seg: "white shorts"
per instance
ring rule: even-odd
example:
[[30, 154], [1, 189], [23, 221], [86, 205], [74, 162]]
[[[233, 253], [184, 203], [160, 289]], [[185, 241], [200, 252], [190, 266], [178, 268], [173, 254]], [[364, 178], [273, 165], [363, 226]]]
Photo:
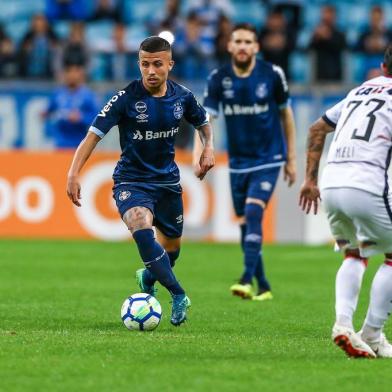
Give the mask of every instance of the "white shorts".
[[392, 196], [385, 198], [359, 189], [351, 188], [329, 188], [321, 190], [321, 198], [327, 214], [331, 231], [336, 241], [336, 250], [354, 249], [359, 248], [362, 257], [368, 257], [375, 254], [382, 253], [392, 253], [392, 212], [390, 206], [392, 206]]

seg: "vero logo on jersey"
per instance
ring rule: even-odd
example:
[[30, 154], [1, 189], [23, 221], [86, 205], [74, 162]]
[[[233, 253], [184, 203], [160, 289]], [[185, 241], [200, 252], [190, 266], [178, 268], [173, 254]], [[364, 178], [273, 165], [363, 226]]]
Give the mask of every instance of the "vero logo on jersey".
[[270, 109], [268, 104], [263, 105], [255, 104], [251, 106], [244, 106], [237, 104], [229, 105], [231, 104], [226, 104], [224, 108], [224, 115], [228, 116], [235, 115], [255, 115], [266, 112]]
[[126, 91], [122, 90], [112, 97], [100, 112], [98, 115], [100, 117], [106, 117], [106, 113], [110, 110], [113, 105], [118, 99], [118, 98], [124, 94], [126, 93], [124, 92]]
[[167, 138], [175, 136], [179, 131], [179, 127], [172, 127], [170, 130], [166, 131], [156, 131], [158, 132], [150, 131], [145, 131], [144, 136], [140, 130], [138, 130], [134, 131], [133, 136], [133, 140], [147, 140], [145, 141], [156, 139]]

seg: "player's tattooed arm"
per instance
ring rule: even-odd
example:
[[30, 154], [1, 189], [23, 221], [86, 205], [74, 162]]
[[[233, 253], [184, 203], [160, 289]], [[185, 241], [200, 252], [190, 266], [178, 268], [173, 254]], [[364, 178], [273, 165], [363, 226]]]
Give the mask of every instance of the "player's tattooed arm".
[[305, 180], [300, 191], [300, 198], [299, 203], [302, 209], [308, 214], [313, 207], [315, 215], [317, 213], [320, 196], [320, 192], [317, 184], [318, 178], [319, 165], [323, 150], [327, 133], [331, 132], [335, 129], [327, 124], [324, 120], [320, 118], [310, 128], [307, 143], [307, 152], [306, 169]]
[[204, 178], [207, 173], [215, 164], [212, 127], [211, 128], [210, 122], [198, 128], [198, 132], [199, 138], [195, 135], [194, 147], [193, 152], [193, 163], [195, 175], [201, 180]]
[[72, 163], [68, 173], [67, 182], [67, 194], [69, 198], [76, 206], [80, 207], [81, 205], [80, 201], [81, 197], [81, 188], [79, 180], [79, 175], [81, 170], [86, 162], [99, 141], [101, 140], [99, 136], [89, 131], [86, 136], [79, 145], [74, 155]]
[[307, 141], [307, 151], [306, 174], [306, 179], [317, 183], [318, 177], [318, 173], [319, 165], [322, 154], [324, 148], [326, 135], [335, 129], [328, 124], [322, 119], [318, 119], [310, 128], [309, 133]]

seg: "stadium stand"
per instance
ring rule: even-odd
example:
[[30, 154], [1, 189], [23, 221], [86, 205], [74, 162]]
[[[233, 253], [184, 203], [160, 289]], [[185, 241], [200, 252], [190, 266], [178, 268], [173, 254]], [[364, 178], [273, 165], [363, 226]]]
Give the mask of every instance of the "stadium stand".
[[[351, 83], [358, 82], [366, 73], [366, 64], [363, 53], [356, 50], [358, 39], [367, 26], [370, 11], [373, 6], [378, 5], [383, 8], [385, 21], [390, 21], [392, 17], [392, 3], [388, 1], [375, 1], [367, 0], [359, 3], [351, 0], [331, 1], [316, 0], [308, 3], [302, 9], [302, 23], [297, 37], [295, 49], [289, 60], [289, 72], [293, 83], [307, 83], [314, 82], [313, 57], [307, 48], [313, 32], [319, 21], [321, 6], [328, 4], [335, 6], [337, 18], [337, 27], [346, 34], [348, 49], [345, 58], [345, 67], [350, 70], [344, 72], [346, 82]], [[140, 2], [129, 0], [119, 0], [110, 2], [118, 6], [126, 27], [126, 38], [130, 52], [134, 52], [140, 39], [151, 33], [155, 22], [155, 33], [157, 26], [157, 22], [164, 12], [165, 0], [147, 0]], [[52, 0], [36, 0], [32, 2], [28, 0], [15, 0], [11, 2], [0, 2], [0, 22], [17, 49], [22, 38], [28, 29], [32, 16], [39, 13], [48, 14], [53, 19], [53, 13], [50, 9], [56, 1]], [[255, 24], [261, 30], [270, 10], [269, 1], [255, 0], [228, 0], [226, 1], [212, 1], [228, 16], [232, 23], [245, 20]], [[84, 7], [83, 12], [87, 15], [86, 28], [86, 37], [87, 45], [93, 47], [96, 42], [97, 38], [109, 40], [113, 32], [114, 21], [87, 21], [92, 16], [98, 0], [83, 1]], [[93, 50], [89, 73], [91, 80], [100, 81], [110, 78], [103, 69], [107, 66], [101, 52]], [[72, 16], [63, 15], [66, 19], [55, 18], [50, 24], [61, 39], [66, 39], [69, 33]], [[183, 23], [190, 10], [204, 2], [188, 0], [180, 2], [180, 16]], [[195, 78], [204, 78], [207, 71], [196, 73]], [[215, 62], [210, 60], [209, 65], [214, 66]], [[205, 59], [198, 59], [205, 64]], [[388, 22], [385, 27], [389, 29]], [[185, 77], [190, 77], [188, 72]]]

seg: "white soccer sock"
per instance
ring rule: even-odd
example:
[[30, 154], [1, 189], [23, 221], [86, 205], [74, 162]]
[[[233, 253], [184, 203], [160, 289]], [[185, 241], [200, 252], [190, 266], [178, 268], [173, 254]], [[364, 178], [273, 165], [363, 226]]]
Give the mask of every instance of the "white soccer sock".
[[336, 278], [335, 294], [336, 294], [335, 304], [336, 316], [336, 323], [349, 328], [353, 328], [352, 320], [354, 311], [356, 310], [360, 288], [361, 288], [362, 280], [366, 267], [362, 259], [351, 257], [346, 257], [337, 273]]
[[384, 263], [378, 270], [373, 280], [370, 295], [370, 302], [366, 318], [362, 330], [362, 336], [369, 341], [377, 341], [379, 338], [384, 324], [392, 310], [392, 263], [388, 264]]

